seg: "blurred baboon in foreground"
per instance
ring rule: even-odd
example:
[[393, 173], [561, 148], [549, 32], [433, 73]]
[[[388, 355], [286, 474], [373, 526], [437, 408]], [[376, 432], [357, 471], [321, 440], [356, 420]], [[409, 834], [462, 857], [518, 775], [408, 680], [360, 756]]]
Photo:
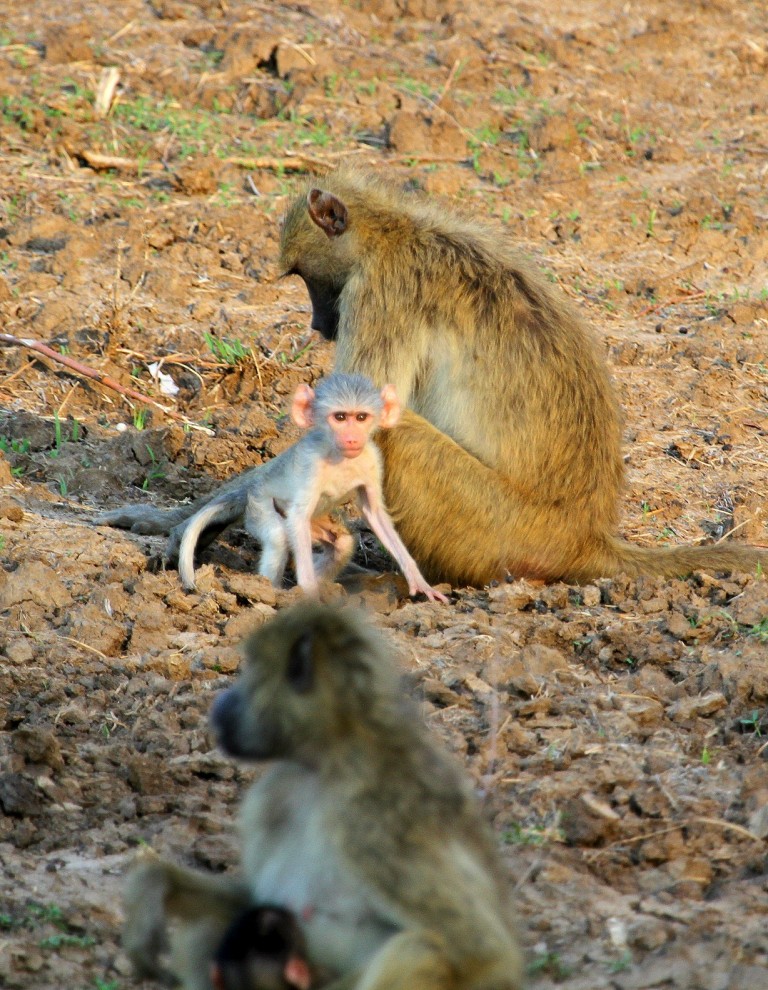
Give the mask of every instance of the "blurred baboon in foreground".
[[458, 767], [430, 735], [399, 685], [397, 670], [385, 645], [360, 615], [308, 600], [263, 625], [247, 640], [245, 664], [237, 684], [216, 697], [210, 718], [222, 748], [235, 757], [273, 763], [245, 797], [241, 818], [242, 860], [239, 878], [194, 872], [145, 854], [128, 877], [124, 946], [141, 973], [162, 973], [159, 957], [168, 915], [182, 922], [172, 966], [190, 990], [203, 990], [184, 974], [205, 972], [225, 929], [248, 907], [271, 904], [291, 912], [300, 925], [310, 967], [323, 985], [371, 990], [518, 990], [522, 979], [521, 957], [494, 842], [481, 818], [472, 790]]

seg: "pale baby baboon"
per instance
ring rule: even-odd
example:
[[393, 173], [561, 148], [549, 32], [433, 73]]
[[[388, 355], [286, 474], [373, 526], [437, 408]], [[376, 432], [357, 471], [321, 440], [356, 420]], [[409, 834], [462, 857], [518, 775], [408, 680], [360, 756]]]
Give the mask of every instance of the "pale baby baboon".
[[[307, 431], [295, 444], [268, 462], [244, 474], [239, 488], [229, 483], [190, 518], [174, 529], [168, 547], [172, 556], [179, 536], [178, 565], [183, 587], [194, 590], [194, 552], [203, 531], [212, 526], [217, 530], [241, 519], [247, 531], [260, 541], [262, 548], [259, 572], [280, 586], [290, 551], [294, 556], [297, 584], [309, 593], [317, 591], [318, 577], [335, 577], [352, 556], [355, 541], [328, 516], [332, 509], [354, 497], [367, 523], [399, 565], [407, 581], [410, 595], [423, 593], [431, 600], [447, 601], [446, 597], [429, 586], [396, 532], [383, 503], [380, 453], [370, 439], [376, 428], [393, 428], [400, 415], [400, 404], [392, 387], [387, 385], [379, 392], [364, 376], [334, 374], [320, 381], [315, 392], [307, 385], [299, 385], [292, 403], [292, 421]], [[323, 547], [319, 569], [312, 557], [313, 542]]]

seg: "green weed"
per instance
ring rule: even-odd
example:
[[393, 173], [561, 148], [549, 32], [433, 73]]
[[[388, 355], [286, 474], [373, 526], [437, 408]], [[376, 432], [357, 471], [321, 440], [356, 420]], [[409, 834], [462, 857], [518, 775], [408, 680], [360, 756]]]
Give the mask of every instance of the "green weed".
[[557, 981], [565, 979], [571, 974], [571, 968], [564, 963], [557, 952], [545, 952], [537, 954], [529, 963], [527, 969], [528, 975], [532, 977], [539, 975], [548, 975]]
[[22, 130], [30, 130], [34, 123], [34, 113], [37, 108], [37, 103], [22, 95], [3, 95], [0, 99], [0, 116], [8, 122], [14, 124]]
[[765, 617], [758, 623], [752, 626], [747, 629], [747, 635], [754, 637], [763, 642], [768, 642], [768, 617]]
[[62, 932], [42, 939], [39, 943], [40, 948], [59, 948], [66, 945], [68, 946], [87, 947], [95, 944], [95, 940], [93, 936], [83, 935], [78, 935]]
[[216, 197], [217, 204], [225, 208], [231, 208], [236, 201], [235, 187], [232, 183], [222, 182], [219, 185]]
[[524, 100], [530, 99], [531, 95], [530, 89], [522, 85], [505, 88], [500, 88], [495, 91], [492, 96], [492, 100], [505, 106], [512, 107]]
[[147, 491], [152, 481], [160, 480], [165, 477], [165, 473], [161, 468], [158, 460], [152, 448], [147, 443], [146, 448], [149, 455], [151, 463], [151, 467], [142, 484], [142, 490]]
[[54, 445], [57, 452], [61, 449], [63, 440], [62, 425], [58, 412], [54, 416], [54, 428], [55, 432]]
[[610, 963], [608, 969], [609, 973], [616, 974], [623, 972], [631, 968], [633, 961], [630, 950], [626, 949], [619, 958]]
[[204, 337], [210, 350], [216, 359], [226, 364], [233, 366], [251, 357], [252, 349], [236, 338], [220, 338], [209, 332], [205, 332]]
[[12, 439], [8, 437], [0, 437], [0, 451], [6, 453], [25, 454], [30, 450], [31, 442], [29, 438], [17, 439]]
[[432, 99], [432, 87], [427, 83], [421, 80], [417, 80], [406, 76], [401, 76], [398, 82], [401, 88], [410, 93], [424, 97], [428, 99]]
[[510, 845], [526, 845], [541, 846], [551, 842], [563, 842], [563, 835], [559, 827], [544, 825], [525, 825], [515, 821], [502, 835], [503, 842]]
[[758, 737], [762, 737], [761, 716], [761, 712], [757, 709], [753, 709], [750, 714], [739, 719], [739, 724], [747, 731], [751, 732]]

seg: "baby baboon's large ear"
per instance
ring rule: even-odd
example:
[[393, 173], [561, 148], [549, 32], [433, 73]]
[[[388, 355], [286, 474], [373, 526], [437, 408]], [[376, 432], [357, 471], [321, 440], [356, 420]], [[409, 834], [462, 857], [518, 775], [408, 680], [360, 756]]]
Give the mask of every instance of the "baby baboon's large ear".
[[286, 680], [298, 695], [308, 693], [314, 686], [315, 675], [313, 649], [313, 639], [311, 631], [307, 630], [298, 638], [291, 648], [288, 657], [288, 662], [286, 668]]
[[291, 414], [291, 418], [296, 425], [303, 429], [308, 429], [314, 425], [314, 404], [315, 394], [312, 388], [305, 384], [300, 384], [297, 388], [292, 401]]
[[337, 237], [346, 232], [348, 225], [348, 210], [344, 203], [331, 193], [313, 187], [308, 194], [307, 202], [309, 214], [314, 223], [321, 228], [329, 238]]

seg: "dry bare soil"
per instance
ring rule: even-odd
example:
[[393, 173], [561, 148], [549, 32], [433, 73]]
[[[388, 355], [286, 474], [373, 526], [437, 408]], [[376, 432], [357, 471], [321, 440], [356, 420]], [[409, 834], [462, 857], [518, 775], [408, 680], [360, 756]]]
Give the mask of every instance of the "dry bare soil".
[[[234, 676], [242, 633], [297, 596], [253, 577], [255, 545], [234, 530], [203, 557], [200, 594], [182, 594], [176, 574], [158, 567], [163, 541], [91, 526], [94, 511], [129, 501], [171, 504], [279, 451], [295, 437], [284, 416], [289, 393], [332, 367], [333, 349], [310, 331], [307, 294], [298, 279], [275, 279], [278, 222], [297, 173], [355, 157], [498, 222], [561, 286], [601, 337], [626, 414], [623, 533], [646, 545], [732, 537], [768, 545], [768, 171], [766, 6], [757, 0], [565, 0], [558, 4], [485, 0], [272, 3], [241, 0], [3, 0], [0, 21], [0, 332], [37, 340], [167, 407], [181, 420], [23, 347], [0, 348], [0, 894], [0, 983], [10, 988], [128, 989], [134, 982], [118, 944], [120, 876], [139, 842], [215, 871], [235, 864], [232, 817], [253, 770], [234, 765], [214, 749], [205, 725], [212, 694]], [[360, 595], [424, 698], [425, 716], [478, 784], [509, 866], [535, 988], [753, 990], [768, 987], [768, 592], [764, 575], [696, 575], [682, 581], [606, 580], [584, 588], [519, 584], [453, 590], [449, 606], [407, 602], [397, 581], [384, 576]], [[180, 390], [165, 396], [150, 369], [157, 363]], [[369, 539], [358, 560], [389, 569]]]

